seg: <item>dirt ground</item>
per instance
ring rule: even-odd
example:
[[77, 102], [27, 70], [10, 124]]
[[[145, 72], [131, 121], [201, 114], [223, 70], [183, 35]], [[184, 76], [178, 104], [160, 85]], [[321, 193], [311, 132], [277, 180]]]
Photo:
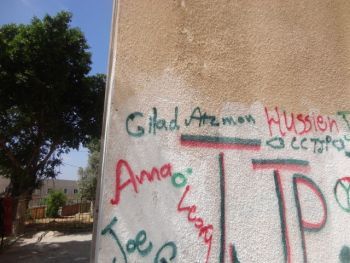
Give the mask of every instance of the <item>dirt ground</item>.
[[43, 231], [30, 236], [25, 236], [17, 240], [16, 243], [9, 247], [4, 249], [0, 254], [0, 262], [13, 263], [21, 262], [34, 263], [74, 262], [82, 263], [83, 262], [89, 262], [91, 241], [92, 237], [92, 233], [79, 233], [69, 234], [56, 231]]

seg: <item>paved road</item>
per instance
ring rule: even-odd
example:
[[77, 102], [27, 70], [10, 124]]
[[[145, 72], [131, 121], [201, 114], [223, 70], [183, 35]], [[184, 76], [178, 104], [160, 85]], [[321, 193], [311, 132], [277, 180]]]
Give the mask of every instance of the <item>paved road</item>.
[[40, 232], [31, 237], [21, 238], [13, 245], [0, 254], [0, 262], [9, 263], [25, 262], [28, 263], [56, 263], [74, 262], [81, 263], [89, 262], [90, 250], [92, 236], [91, 233], [65, 234], [55, 231], [50, 231], [48, 232]]

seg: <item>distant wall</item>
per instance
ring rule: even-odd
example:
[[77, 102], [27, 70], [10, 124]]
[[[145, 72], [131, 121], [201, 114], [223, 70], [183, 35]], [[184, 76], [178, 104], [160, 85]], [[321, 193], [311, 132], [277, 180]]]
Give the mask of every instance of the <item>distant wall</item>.
[[62, 206], [62, 209], [61, 216], [71, 216], [80, 213], [85, 213], [90, 212], [90, 203], [81, 203], [77, 204], [69, 205]]
[[128, 1], [120, 0], [118, 4], [112, 31], [112, 38], [102, 177], [101, 182], [97, 230], [94, 238], [95, 262], [208, 262], [350, 262], [350, 57], [350, 3], [346, 1], [178, 1]]
[[31, 219], [41, 219], [46, 217], [46, 206], [39, 206], [37, 207], [33, 207], [29, 208], [29, 212]]

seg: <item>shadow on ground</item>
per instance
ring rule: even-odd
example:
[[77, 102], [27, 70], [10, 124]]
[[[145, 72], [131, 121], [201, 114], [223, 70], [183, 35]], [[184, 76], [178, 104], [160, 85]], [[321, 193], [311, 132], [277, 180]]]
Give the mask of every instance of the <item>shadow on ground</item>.
[[91, 239], [90, 240], [91, 234], [64, 235], [56, 235], [50, 238], [46, 238], [42, 241], [38, 240], [35, 242], [29, 242], [24, 239], [19, 240], [12, 246], [4, 251], [0, 254], [0, 262], [12, 263], [22, 262], [33, 263], [76, 262], [89, 262]]

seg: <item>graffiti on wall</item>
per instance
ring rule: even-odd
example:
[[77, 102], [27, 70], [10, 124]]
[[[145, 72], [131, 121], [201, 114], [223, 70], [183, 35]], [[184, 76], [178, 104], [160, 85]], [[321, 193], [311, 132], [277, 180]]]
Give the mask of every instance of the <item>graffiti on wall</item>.
[[[171, 219], [186, 225], [192, 229], [191, 233], [166, 237], [162, 243], [158, 244], [148, 238], [147, 224], [140, 223], [140, 230], [123, 240], [118, 233], [118, 222], [124, 220], [117, 211], [101, 229], [101, 237], [114, 243], [114, 251], [110, 262], [134, 262], [129, 260], [130, 255], [137, 254], [140, 261], [155, 262], [185, 262], [186, 257], [180, 253], [190, 248], [181, 246], [181, 240], [188, 235], [196, 236], [202, 249], [200, 262], [244, 262], [245, 248], [239, 244], [231, 230], [233, 222], [230, 205], [235, 188], [234, 184], [228, 182], [237, 171], [230, 171], [231, 165], [242, 167], [247, 170], [252, 179], [262, 174], [274, 187], [272, 194], [277, 205], [278, 224], [275, 229], [269, 230], [280, 237], [280, 248], [284, 262], [316, 262], [309, 254], [308, 249], [310, 244], [309, 237], [322, 233], [329, 225], [330, 212], [335, 210], [343, 215], [350, 223], [350, 177], [345, 174], [333, 174], [326, 181], [332, 181], [332, 195], [329, 194], [329, 186], [324, 184], [314, 173], [314, 168], [325, 164], [315, 163], [319, 158], [350, 157], [350, 111], [339, 111], [332, 115], [325, 115], [314, 113], [296, 113], [282, 110], [278, 107], [262, 107], [260, 112], [215, 115], [198, 106], [193, 108], [188, 114], [181, 112], [180, 106], [174, 106], [165, 114], [155, 106], [146, 111], [131, 111], [124, 116], [124, 132], [130, 141], [137, 141], [145, 138], [152, 139], [156, 144], [158, 139], [167, 136], [175, 136], [179, 153], [188, 149], [192, 151], [207, 151], [207, 155], [213, 155], [216, 161], [209, 164], [218, 173], [209, 175], [218, 179], [217, 192], [206, 195], [208, 202], [217, 198], [215, 209], [215, 220], [205, 212], [210, 208], [203, 206], [196, 194], [200, 190], [194, 179], [206, 172], [200, 167], [181, 166], [168, 160], [160, 164], [139, 169], [142, 160], [134, 160], [122, 158], [116, 160], [113, 178], [113, 185], [108, 186], [111, 194], [105, 206], [109, 206], [116, 211], [123, 202], [127, 202], [131, 198], [138, 201], [142, 207], [143, 199], [138, 197], [140, 192], [153, 185], [160, 194], [168, 195], [169, 191], [178, 197], [161, 209], [170, 209], [178, 218]], [[339, 262], [350, 262], [349, 237], [343, 245], [336, 248]], [[234, 152], [245, 153], [249, 156], [249, 162], [227, 163], [229, 158]], [[240, 136], [219, 135], [222, 126]], [[259, 132], [251, 136], [243, 131], [249, 128], [259, 127]], [[172, 186], [165, 191], [156, 187], [164, 184]], [[307, 213], [311, 202], [315, 208], [312, 213]], [[350, 238], [350, 228], [345, 230]], [[143, 215], [152, 218], [155, 214]], [[292, 210], [289, 203], [293, 204]], [[300, 250], [302, 255], [297, 255]]]

